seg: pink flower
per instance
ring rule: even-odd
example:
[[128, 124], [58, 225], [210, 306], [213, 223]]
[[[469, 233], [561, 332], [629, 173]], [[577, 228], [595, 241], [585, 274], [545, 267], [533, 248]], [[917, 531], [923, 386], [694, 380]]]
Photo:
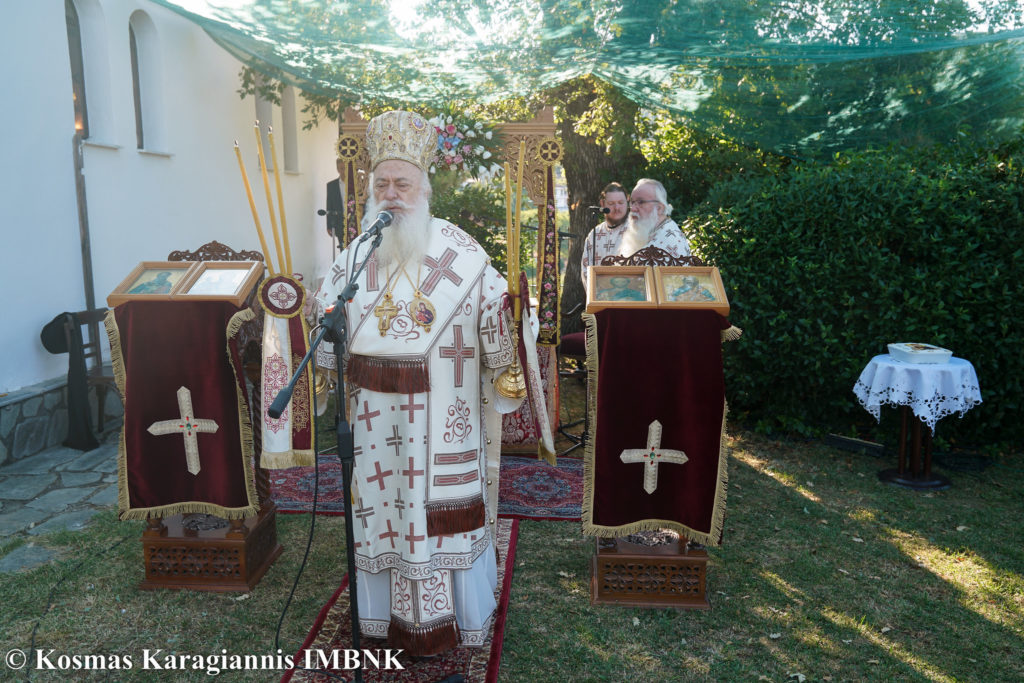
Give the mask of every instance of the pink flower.
[[456, 163], [460, 163], [463, 161], [463, 157], [460, 153], [454, 157], [453, 161]]
[[456, 129], [454, 125], [450, 124], [446, 126], [446, 131], [448, 135], [454, 135], [456, 131]]

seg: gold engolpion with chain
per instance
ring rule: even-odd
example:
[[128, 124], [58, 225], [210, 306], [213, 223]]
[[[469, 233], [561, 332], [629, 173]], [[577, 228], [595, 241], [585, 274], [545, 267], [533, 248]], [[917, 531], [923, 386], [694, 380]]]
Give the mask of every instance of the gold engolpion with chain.
[[387, 332], [391, 325], [392, 320], [398, 315], [399, 311], [398, 307], [394, 304], [392, 296], [390, 291], [385, 291], [383, 302], [374, 308], [374, 314], [378, 319], [378, 330], [381, 337], [386, 336]]

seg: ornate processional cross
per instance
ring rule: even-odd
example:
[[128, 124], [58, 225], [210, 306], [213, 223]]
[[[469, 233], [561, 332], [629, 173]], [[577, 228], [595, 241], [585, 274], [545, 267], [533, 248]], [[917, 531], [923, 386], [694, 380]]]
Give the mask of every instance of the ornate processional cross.
[[659, 462], [682, 464], [688, 462], [688, 457], [681, 451], [660, 448], [662, 432], [662, 425], [657, 419], [649, 425], [647, 445], [647, 449], [628, 449], [621, 452], [620, 459], [625, 463], [633, 463], [640, 462], [645, 463], [644, 470], [643, 487], [648, 494], [652, 494], [657, 488], [658, 468]]
[[177, 419], [158, 421], [149, 426], [147, 431], [154, 435], [161, 435], [181, 433], [184, 438], [187, 468], [192, 475], [197, 475], [201, 469], [198, 448], [197, 433], [215, 433], [218, 429], [218, 425], [214, 420], [206, 419], [195, 419], [193, 410], [190, 390], [183, 386], [177, 392], [177, 397], [181, 418]]

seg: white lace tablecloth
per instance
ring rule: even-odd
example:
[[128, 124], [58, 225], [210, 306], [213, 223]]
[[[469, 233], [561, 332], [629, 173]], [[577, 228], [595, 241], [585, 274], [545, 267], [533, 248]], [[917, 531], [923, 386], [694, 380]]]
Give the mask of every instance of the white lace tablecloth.
[[910, 406], [914, 414], [926, 424], [934, 434], [937, 421], [957, 411], [961, 417], [969, 410], [982, 401], [978, 380], [974, 367], [969, 361], [954, 357], [946, 363], [927, 364], [902, 362], [887, 354], [873, 357], [859, 377], [853, 390], [862, 406], [878, 420], [880, 416], [880, 409], [883, 404]]

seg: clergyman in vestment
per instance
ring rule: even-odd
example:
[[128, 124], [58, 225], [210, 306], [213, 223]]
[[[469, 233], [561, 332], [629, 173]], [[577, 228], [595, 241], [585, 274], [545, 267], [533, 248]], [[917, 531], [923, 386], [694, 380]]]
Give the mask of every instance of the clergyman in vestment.
[[[506, 282], [478, 243], [456, 225], [429, 216], [430, 183], [427, 172], [436, 144], [436, 132], [425, 119], [411, 112], [391, 111], [372, 119], [367, 130], [372, 192], [364, 215], [371, 222], [383, 209], [392, 213], [395, 221], [384, 229], [382, 243], [358, 279], [359, 289], [347, 306], [349, 338], [346, 372], [350, 386], [349, 412], [355, 443], [354, 518], [358, 608], [362, 635], [387, 639], [389, 645], [423, 657], [457, 646], [484, 644], [495, 609], [496, 559], [493, 518], [488, 513], [488, 498], [496, 496], [497, 462], [500, 446], [500, 413], [513, 411], [521, 401], [495, 395], [493, 380], [514, 360]], [[358, 268], [370, 245], [356, 240], [337, 257], [316, 298], [322, 306], [330, 306]]]

